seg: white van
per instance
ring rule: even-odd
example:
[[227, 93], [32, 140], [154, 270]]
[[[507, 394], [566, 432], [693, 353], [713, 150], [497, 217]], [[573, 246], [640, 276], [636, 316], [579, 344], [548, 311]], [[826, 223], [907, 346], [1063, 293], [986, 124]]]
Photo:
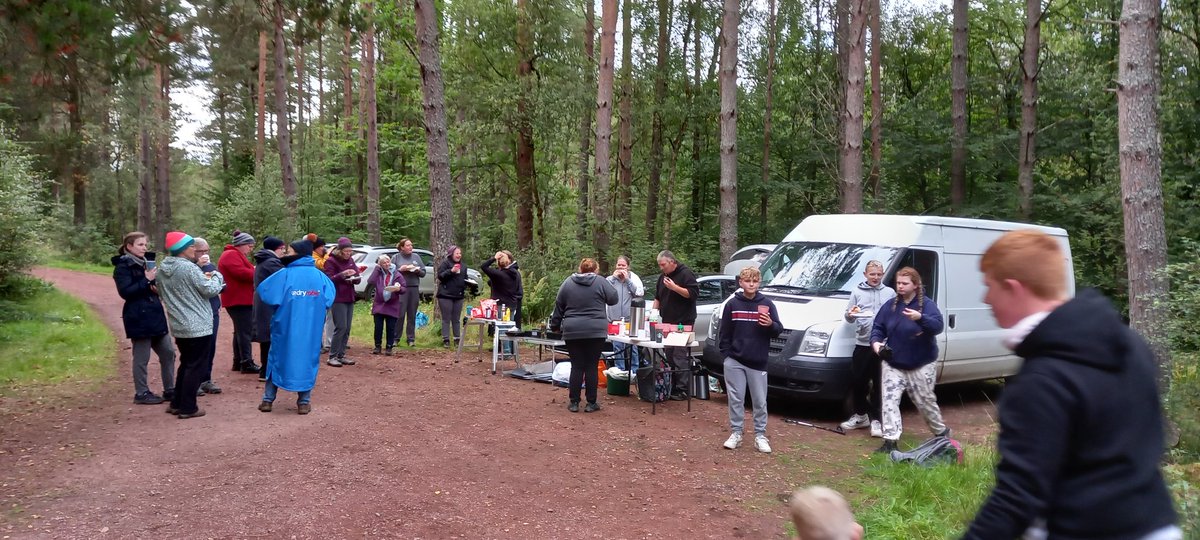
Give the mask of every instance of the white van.
[[[1021, 361], [1002, 345], [1003, 330], [998, 327], [989, 308], [983, 301], [985, 289], [978, 265], [984, 251], [1005, 232], [1020, 229], [1037, 229], [1057, 238], [1065, 252], [1069, 279], [1068, 292], [1074, 294], [1073, 270], [1066, 230], [1019, 223], [960, 218], [859, 214], [855, 215], [818, 215], [805, 218], [759, 267], [763, 274], [761, 291], [776, 303], [785, 331], [771, 342], [767, 372], [771, 394], [809, 400], [841, 401], [848, 395], [852, 352], [855, 345], [855, 327], [843, 319], [850, 291], [864, 280], [863, 273], [868, 260], [881, 260], [886, 270], [884, 285], [893, 287], [895, 271], [911, 265], [922, 275], [927, 295], [937, 303], [945, 320], [945, 331], [937, 336], [939, 355], [937, 362], [938, 383], [945, 383], [1005, 377], [1016, 373]], [[704, 347], [703, 362], [712, 373], [722, 377], [722, 360], [717, 347], [720, 317], [714, 315]]]

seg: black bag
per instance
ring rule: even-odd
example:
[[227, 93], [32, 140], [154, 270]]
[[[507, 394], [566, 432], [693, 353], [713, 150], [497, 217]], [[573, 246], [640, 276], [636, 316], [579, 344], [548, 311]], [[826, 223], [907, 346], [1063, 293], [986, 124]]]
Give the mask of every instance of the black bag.
[[661, 359], [655, 358], [655, 362], [659, 364], [657, 374], [651, 365], [645, 365], [638, 368], [636, 374], [638, 395], [640, 400], [650, 402], [663, 402], [668, 399], [672, 388], [672, 374], [665, 371], [668, 367]]

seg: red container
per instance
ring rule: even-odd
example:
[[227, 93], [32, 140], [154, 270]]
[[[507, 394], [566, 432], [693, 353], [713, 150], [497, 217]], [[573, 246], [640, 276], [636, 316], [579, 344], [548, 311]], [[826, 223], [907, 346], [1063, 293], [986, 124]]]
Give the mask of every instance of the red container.
[[619, 332], [620, 323], [616, 322], [609, 322], [607, 330], [608, 335], [617, 335]]

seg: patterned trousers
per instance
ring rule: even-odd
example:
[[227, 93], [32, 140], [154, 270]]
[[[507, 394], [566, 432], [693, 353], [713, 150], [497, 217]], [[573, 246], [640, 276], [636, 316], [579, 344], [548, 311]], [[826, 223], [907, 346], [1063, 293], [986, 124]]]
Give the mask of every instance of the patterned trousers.
[[936, 361], [914, 370], [902, 370], [891, 367], [887, 362], [882, 362], [882, 426], [884, 439], [895, 441], [899, 439], [903, 430], [900, 409], [901, 398], [906, 391], [910, 398], [924, 417], [928, 426], [935, 435], [945, 430], [945, 425], [934, 392], [936, 373]]

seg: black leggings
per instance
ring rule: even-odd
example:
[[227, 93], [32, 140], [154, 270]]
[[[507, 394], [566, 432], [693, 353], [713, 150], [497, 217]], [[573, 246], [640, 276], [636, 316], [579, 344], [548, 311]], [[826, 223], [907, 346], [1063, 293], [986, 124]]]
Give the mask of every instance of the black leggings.
[[176, 387], [174, 396], [171, 402], [171, 408], [175, 409], [180, 413], [191, 414], [197, 412], [197, 391], [204, 380], [202, 371], [204, 360], [210, 348], [214, 346], [214, 341], [210, 335], [193, 338], [175, 338], [180, 361], [176, 378]]
[[854, 414], [859, 415], [867, 414], [871, 420], [881, 420], [881, 361], [870, 346], [856, 345], [852, 357], [851, 380], [851, 391]]
[[233, 360], [233, 369], [237, 370], [254, 364], [251, 342], [254, 330], [254, 323], [252, 306], [234, 306], [225, 308], [232, 321], [234, 333], [232, 338]]
[[565, 344], [570, 356], [571, 372], [569, 383], [569, 398], [571, 402], [580, 402], [580, 390], [586, 383], [586, 398], [589, 403], [596, 403], [597, 399], [598, 375], [598, 364], [605, 342], [605, 338], [565, 339]]

